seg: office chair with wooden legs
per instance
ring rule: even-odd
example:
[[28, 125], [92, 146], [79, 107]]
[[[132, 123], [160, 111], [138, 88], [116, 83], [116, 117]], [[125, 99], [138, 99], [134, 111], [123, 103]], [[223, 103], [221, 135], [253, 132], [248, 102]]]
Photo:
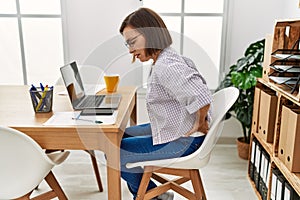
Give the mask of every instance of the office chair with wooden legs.
[[[136, 200], [147, 200], [156, 197], [170, 189], [180, 194], [184, 197], [190, 200], [205, 200], [207, 199], [200, 174], [199, 169], [207, 165], [210, 159], [211, 152], [217, 141], [222, 131], [223, 119], [226, 113], [232, 106], [239, 96], [239, 90], [233, 87], [229, 87], [221, 90], [213, 94], [213, 101], [211, 106], [212, 110], [212, 120], [210, 124], [210, 129], [205, 138], [200, 148], [193, 153], [187, 156], [178, 158], [158, 160], [147, 161], [132, 163], [127, 163], [127, 168], [140, 167], [144, 167], [144, 173], [139, 188]], [[154, 188], [146, 191], [151, 177], [162, 184]], [[180, 185], [187, 182], [191, 181], [193, 188], [193, 192]], [[176, 176], [174, 179], [167, 179], [159, 174], [164, 174]]]
[[56, 197], [60, 200], [66, 200], [68, 196], [66, 196], [52, 172], [53, 167], [63, 162], [68, 157], [69, 153], [68, 151], [62, 152], [57, 152], [47, 155], [39, 145], [31, 138], [25, 134], [12, 128], [4, 127], [0, 127], [0, 159], [1, 163], [0, 168], [0, 199], [18, 199], [27, 200], [31, 198], [32, 191], [45, 179], [51, 189], [51, 190], [34, 197], [35, 200], [52, 199]]

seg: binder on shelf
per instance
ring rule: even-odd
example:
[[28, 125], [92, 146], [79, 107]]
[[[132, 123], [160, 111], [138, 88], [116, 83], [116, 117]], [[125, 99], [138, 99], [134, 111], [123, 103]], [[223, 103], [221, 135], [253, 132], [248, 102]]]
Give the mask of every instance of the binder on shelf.
[[281, 161], [281, 162], [285, 163], [286, 151], [286, 146], [291, 144], [287, 144], [288, 133], [289, 128], [288, 125], [289, 111], [290, 109], [288, 105], [282, 105], [281, 117], [280, 126], [279, 144], [278, 145], [278, 157]]
[[260, 99], [260, 105], [264, 105], [259, 107], [259, 121], [258, 132], [260, 137], [268, 143], [273, 143], [274, 135], [275, 120], [276, 116], [277, 108], [277, 100], [278, 98], [275, 91], [271, 90], [261, 90]]
[[260, 100], [261, 89], [257, 87], [255, 87], [254, 96], [253, 106], [252, 119], [252, 124], [251, 129], [252, 133], [258, 133], [259, 116]]
[[270, 156], [271, 155], [267, 154], [267, 157], [266, 157], [268, 165], [267, 165], [266, 180], [266, 186], [269, 191], [269, 185], [268, 185], [270, 177], [271, 165], [271, 161]]
[[262, 156], [261, 149], [261, 145], [260, 147], [259, 143], [257, 143], [256, 148], [255, 164], [254, 178], [254, 182], [257, 190], [259, 190], [259, 185], [260, 175], [261, 159], [261, 154]]
[[295, 190], [294, 189], [293, 196], [293, 200], [300, 200], [300, 196], [297, 194]]
[[266, 163], [265, 158], [265, 153], [263, 149], [261, 149], [261, 159], [260, 174], [259, 172], [260, 176], [259, 183], [259, 188], [258, 190], [263, 200], [264, 200], [265, 187], [265, 167]]
[[285, 179], [283, 175], [281, 174], [280, 173], [277, 177], [277, 185], [276, 196], [276, 200], [282, 200], [284, 196], [283, 197], [284, 191], [284, 185]]
[[280, 171], [278, 168], [272, 170], [272, 177], [271, 194], [270, 199], [273, 200], [296, 200], [300, 197], [298, 195], [286, 179]]
[[288, 124], [288, 136], [286, 142], [287, 146], [286, 144], [285, 164], [290, 171], [293, 172], [300, 172], [300, 162], [299, 164], [300, 148], [299, 144], [300, 136], [300, 110], [298, 109], [290, 109], [289, 111]]
[[251, 153], [250, 162], [249, 171], [251, 180], [255, 181], [254, 180], [254, 171], [256, 170], [255, 167], [255, 159], [256, 149], [257, 141], [254, 137], [251, 144]]
[[277, 182], [279, 170], [277, 169], [272, 169], [272, 176], [271, 180], [272, 178], [271, 188], [271, 192], [270, 199], [272, 200], [276, 200], [277, 190]]
[[288, 182], [285, 182], [284, 187], [285, 187], [284, 190], [284, 196], [283, 194], [284, 198], [282, 199], [287, 200], [294, 200], [294, 190]]
[[269, 160], [269, 156], [267, 152], [266, 151], [262, 151], [262, 157], [263, 161], [264, 165], [263, 163], [262, 178], [262, 191], [261, 195], [263, 200], [266, 200], [267, 199], [268, 189], [268, 179], [269, 163], [270, 165]]

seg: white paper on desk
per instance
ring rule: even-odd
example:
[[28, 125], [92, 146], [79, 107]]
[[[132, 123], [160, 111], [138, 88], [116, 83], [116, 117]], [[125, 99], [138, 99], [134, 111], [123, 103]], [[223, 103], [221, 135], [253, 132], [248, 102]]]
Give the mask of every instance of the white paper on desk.
[[115, 124], [118, 112], [119, 111], [114, 111], [113, 115], [109, 115], [85, 116], [80, 116], [79, 118], [91, 120], [93, 121], [91, 121], [75, 120], [71, 118], [77, 118], [80, 113], [80, 111], [76, 111], [72, 112], [57, 112], [42, 125], [51, 126], [58, 126], [77, 125], [95, 125], [96, 123], [92, 122], [96, 120], [102, 121], [101, 125], [110, 125]]
[[[87, 94], [94, 95], [98, 92], [106, 88], [107, 87], [103, 84], [84, 84], [85, 93]], [[58, 95], [68, 95], [67, 90], [62, 90], [64, 91], [57, 92]]]

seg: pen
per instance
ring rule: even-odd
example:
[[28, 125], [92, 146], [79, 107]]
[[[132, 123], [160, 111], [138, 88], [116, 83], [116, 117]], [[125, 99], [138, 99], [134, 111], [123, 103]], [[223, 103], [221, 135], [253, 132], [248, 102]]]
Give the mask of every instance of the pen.
[[104, 123], [102, 121], [98, 120], [93, 120], [85, 119], [81, 119], [79, 118], [80, 114], [79, 116], [75, 118], [76, 117], [72, 117], [73, 120], [78, 120], [90, 122], [98, 124]]
[[31, 83], [31, 87], [30, 91], [36, 91], [37, 90], [35, 86], [32, 84]]
[[42, 83], [40, 83], [41, 90], [44, 91], [44, 87]]
[[43, 102], [48, 90], [48, 89], [47, 85], [44, 89], [43, 94], [42, 92], [42, 96], [36, 108], [36, 112], [37, 110], [38, 112], [41, 107], [42, 103]]
[[34, 103], [34, 107], [36, 107], [38, 104], [38, 102], [35, 95], [33, 91], [30, 91], [31, 98]]
[[37, 90], [37, 89], [32, 83], [31, 86], [30, 91], [34, 93], [38, 98], [39, 99], [41, 99], [41, 96]]
[[40, 110], [42, 110], [45, 105], [45, 107], [48, 106], [46, 102], [47, 102], [47, 99], [51, 98], [51, 90], [53, 90], [53, 86], [52, 86], [49, 88], [47, 84], [45, 88], [46, 93], [45, 97], [42, 99], [42, 103], [40, 107]]

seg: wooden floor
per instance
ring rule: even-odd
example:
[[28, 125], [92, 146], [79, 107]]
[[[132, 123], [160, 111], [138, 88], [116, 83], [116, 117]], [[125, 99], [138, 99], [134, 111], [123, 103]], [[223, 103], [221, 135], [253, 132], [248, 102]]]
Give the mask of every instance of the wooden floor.
[[[213, 151], [212, 157], [208, 165], [201, 170], [202, 177], [208, 200], [253, 200], [258, 199], [250, 185], [247, 176], [247, 161], [238, 158], [235, 145], [224, 145], [218, 144]], [[83, 151], [71, 151], [71, 155], [62, 165], [58, 166], [54, 169], [54, 173], [61, 185], [67, 196], [71, 200], [106, 200], [107, 196], [106, 191], [99, 193], [97, 190], [97, 186], [89, 156], [88, 154]], [[106, 185], [105, 160], [101, 152], [97, 152], [97, 156], [101, 173], [103, 185], [105, 191]], [[122, 191], [123, 199], [128, 200], [133, 199], [126, 186], [125, 182], [122, 182]], [[47, 189], [47, 185], [43, 182], [39, 187], [39, 189], [33, 194], [36, 194]], [[174, 200], [183, 200], [183, 197], [176, 194]], [[191, 187], [190, 182], [185, 185]]]

